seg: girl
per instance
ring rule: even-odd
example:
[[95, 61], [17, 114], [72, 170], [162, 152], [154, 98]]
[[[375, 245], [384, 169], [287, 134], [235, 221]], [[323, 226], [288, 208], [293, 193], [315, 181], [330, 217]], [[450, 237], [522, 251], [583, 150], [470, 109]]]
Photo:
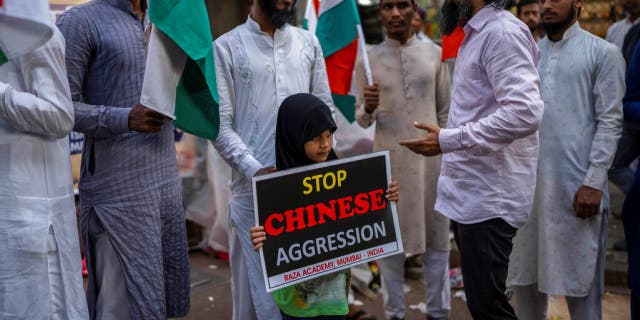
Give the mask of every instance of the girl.
[[[318, 98], [310, 94], [296, 94], [285, 99], [279, 109], [276, 132], [276, 162], [278, 170], [282, 170], [337, 159], [336, 155], [333, 149], [333, 134], [337, 128], [328, 106]], [[349, 310], [347, 300], [350, 274], [348, 270], [337, 272], [277, 290], [273, 294], [274, 299], [281, 311], [283, 319], [344, 319]], [[251, 228], [252, 240], [256, 251], [261, 248], [266, 235], [262, 226]], [[398, 183], [394, 181], [389, 186], [386, 197], [389, 201], [398, 201]]]

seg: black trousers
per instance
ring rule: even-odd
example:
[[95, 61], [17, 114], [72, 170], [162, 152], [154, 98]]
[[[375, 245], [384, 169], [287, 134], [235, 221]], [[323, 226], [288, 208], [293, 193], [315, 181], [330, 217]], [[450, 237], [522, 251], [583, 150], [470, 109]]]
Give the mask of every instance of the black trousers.
[[506, 281], [510, 254], [512, 249], [512, 240], [518, 230], [501, 219], [498, 218], [475, 224], [463, 224], [452, 222], [456, 242], [460, 252], [465, 293], [469, 310], [475, 320], [494, 319], [517, 319], [516, 315], [505, 294], [506, 290]]
[[632, 289], [631, 298], [631, 304], [630, 302], [631, 308], [631, 320], [640, 320], [640, 293], [638, 292], [634, 292]]

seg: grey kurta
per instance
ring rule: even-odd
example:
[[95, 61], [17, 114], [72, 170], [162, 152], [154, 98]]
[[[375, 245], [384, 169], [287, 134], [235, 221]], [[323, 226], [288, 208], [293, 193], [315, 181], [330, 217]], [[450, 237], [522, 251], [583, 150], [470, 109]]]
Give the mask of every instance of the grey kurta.
[[[563, 39], [555, 43], [546, 38], [540, 40], [541, 58], [539, 69], [541, 80], [541, 92], [545, 107], [540, 129], [540, 149], [536, 191], [533, 209], [529, 222], [518, 231], [511, 256], [508, 281], [508, 285], [529, 285], [537, 283], [540, 291], [544, 293], [580, 297], [588, 295], [594, 279], [601, 235], [606, 232], [606, 224], [602, 221], [608, 209], [607, 171], [612, 161], [621, 129], [622, 113], [622, 100], [625, 90], [624, 80], [625, 64], [618, 48], [582, 30], [577, 23], [565, 32]], [[572, 207], [574, 194], [583, 184], [603, 191], [602, 213], [587, 220], [578, 218]]]
[[363, 90], [366, 83], [362, 61], [356, 63], [357, 113], [357, 120], [364, 128], [376, 121], [374, 150], [390, 150], [391, 170], [393, 179], [399, 181], [401, 192], [401, 199], [398, 203], [398, 214], [405, 253], [415, 254], [424, 252], [426, 247], [443, 251], [450, 249], [448, 226], [448, 219], [434, 211], [437, 181], [440, 173], [441, 157], [425, 157], [416, 154], [398, 144], [401, 139], [415, 138], [423, 133], [412, 126], [414, 121], [437, 124], [441, 127], [446, 127], [450, 97], [450, 84], [448, 68], [441, 60], [441, 48], [432, 43], [423, 43], [413, 36], [402, 46], [398, 41], [388, 38], [382, 43], [369, 50], [369, 57], [374, 81], [378, 81], [380, 90], [380, 106], [370, 115], [366, 113], [363, 106], [364, 101]]
[[[132, 133], [128, 128], [128, 113], [140, 98], [144, 72], [144, 50], [143, 23], [133, 14], [129, 0], [98, 0], [70, 9], [61, 16], [57, 24], [66, 39], [67, 54], [66, 61], [75, 115], [74, 130], [85, 134], [85, 139], [79, 188], [81, 201], [81, 221], [85, 244], [87, 240], [88, 218], [94, 212], [103, 224], [120, 259], [126, 283], [132, 319], [161, 319], [186, 315], [189, 305], [189, 270], [181, 187], [177, 169], [172, 123], [167, 122], [157, 134]], [[92, 277], [91, 252], [88, 252], [90, 275], [87, 297], [92, 317], [95, 312], [96, 289]]]

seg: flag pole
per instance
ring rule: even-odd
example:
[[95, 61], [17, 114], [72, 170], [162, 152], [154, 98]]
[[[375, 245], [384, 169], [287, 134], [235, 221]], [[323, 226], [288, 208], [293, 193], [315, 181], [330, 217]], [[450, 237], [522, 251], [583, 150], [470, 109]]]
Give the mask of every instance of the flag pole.
[[370, 64], [369, 62], [368, 55], [366, 47], [366, 43], [363, 31], [361, 24], [357, 24], [356, 26], [358, 34], [358, 46], [360, 50], [362, 57], [365, 70], [365, 73], [367, 80], [368, 85], [371, 86], [374, 84], [373, 82]]

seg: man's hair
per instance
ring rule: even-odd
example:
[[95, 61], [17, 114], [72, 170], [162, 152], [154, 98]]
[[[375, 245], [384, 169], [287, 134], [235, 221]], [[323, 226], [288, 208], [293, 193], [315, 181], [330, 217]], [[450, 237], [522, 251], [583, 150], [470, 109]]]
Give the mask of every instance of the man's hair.
[[533, 4], [540, 4], [539, 0], [519, 0], [516, 6], [517, 15], [520, 16], [522, 8], [522, 7]]
[[425, 21], [426, 19], [426, 11], [423, 9], [419, 7], [418, 7], [416, 12], [418, 13], [421, 18], [422, 21]]
[[[410, 1], [412, 5], [416, 5], [416, 0], [410, 0]], [[378, 3], [380, 7], [381, 7], [383, 0], [380, 0]]]
[[503, 9], [507, 10], [511, 8], [514, 4], [514, 0], [485, 0], [485, 4], [492, 6], [497, 9]]

